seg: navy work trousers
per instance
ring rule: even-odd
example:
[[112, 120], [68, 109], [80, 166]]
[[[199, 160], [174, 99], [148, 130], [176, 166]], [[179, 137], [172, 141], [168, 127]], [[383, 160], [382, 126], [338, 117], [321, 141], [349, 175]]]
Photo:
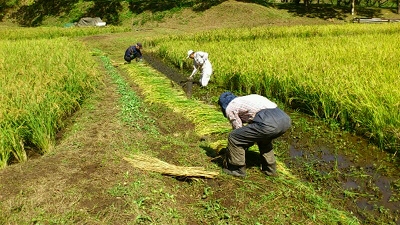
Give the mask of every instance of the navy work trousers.
[[229, 134], [228, 141], [228, 147], [226, 155], [226, 159], [229, 164], [237, 166], [245, 166], [245, 153], [248, 148], [257, 143], [260, 153], [261, 169], [265, 174], [271, 175], [276, 173], [276, 162], [273, 149], [272, 141], [285, 133], [291, 126], [291, 119], [285, 112], [278, 108], [272, 109], [264, 109], [258, 112], [254, 118], [252, 123], [234, 130]]

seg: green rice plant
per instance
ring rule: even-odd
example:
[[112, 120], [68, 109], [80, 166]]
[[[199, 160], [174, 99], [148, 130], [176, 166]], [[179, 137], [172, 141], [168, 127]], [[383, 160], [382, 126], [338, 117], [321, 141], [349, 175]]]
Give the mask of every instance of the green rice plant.
[[381, 147], [388, 150], [396, 150], [400, 145], [400, 111], [398, 99], [400, 99], [400, 81], [398, 73], [399, 64], [397, 60], [392, 60], [400, 57], [400, 53], [392, 50], [399, 48], [400, 44], [392, 41], [400, 37], [400, 24], [387, 24], [374, 26], [355, 24], [349, 25], [278, 27], [270, 28], [230, 29], [212, 31], [191, 35], [155, 39], [151, 43], [151, 49], [159, 55], [176, 66], [187, 70], [191, 69], [191, 60], [185, 60], [185, 54], [188, 49], [207, 51], [210, 55], [210, 60], [215, 71], [211, 79], [220, 87], [244, 94], [255, 93], [278, 99], [295, 108], [299, 108], [313, 115], [330, 120], [337, 120], [343, 128], [355, 131], [373, 140]]
[[[24, 146], [21, 132], [24, 128], [23, 127], [19, 127], [15, 128], [11, 127], [11, 124], [1, 124], [3, 125], [0, 129], [0, 168], [7, 166], [7, 163], [11, 155], [17, 160], [20, 161], [26, 161], [27, 159], [27, 155], [24, 149]], [[7, 127], [2, 127], [5, 126]]]
[[63, 37], [79, 37], [91, 35], [103, 34], [112, 33], [127, 32], [132, 29], [128, 27], [116, 26], [108, 26], [106, 27], [74, 27], [70, 28], [52, 27], [23, 28], [0, 28], [0, 40], [13, 40], [30, 39], [34, 39], [47, 38], [47, 39]]
[[2, 138], [1, 155], [1, 165], [6, 165], [12, 155], [18, 161], [26, 161], [25, 145], [31, 146], [42, 154], [51, 151], [55, 141], [55, 134], [63, 125], [63, 119], [75, 111], [83, 100], [96, 86], [99, 80], [94, 61], [89, 52], [81, 43], [67, 38], [61, 38], [50, 40], [43, 39], [35, 40], [25, 40], [11, 41], [7, 40], [0, 42], [0, 57], [1, 61], [0, 68], [0, 125]]

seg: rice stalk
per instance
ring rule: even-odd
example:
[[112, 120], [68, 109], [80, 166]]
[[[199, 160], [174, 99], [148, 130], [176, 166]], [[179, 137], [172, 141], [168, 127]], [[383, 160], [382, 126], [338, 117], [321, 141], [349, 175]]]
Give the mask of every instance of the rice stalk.
[[131, 163], [133, 167], [143, 170], [161, 173], [161, 174], [179, 177], [194, 177], [211, 178], [211, 179], [215, 178], [220, 174], [217, 172], [207, 171], [202, 167], [188, 167], [178, 166], [171, 164], [167, 163], [156, 158], [145, 155], [139, 154], [138, 155], [134, 155], [130, 158], [124, 157], [123, 159]]

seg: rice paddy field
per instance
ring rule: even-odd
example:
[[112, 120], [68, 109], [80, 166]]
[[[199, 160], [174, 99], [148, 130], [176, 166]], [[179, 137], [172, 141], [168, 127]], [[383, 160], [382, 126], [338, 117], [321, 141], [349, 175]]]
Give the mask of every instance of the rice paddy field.
[[42, 153], [51, 152], [55, 142], [55, 135], [63, 126], [63, 120], [77, 110], [82, 102], [89, 93], [93, 91], [100, 82], [98, 75], [96, 63], [91, 56], [91, 52], [82, 43], [67, 37], [75, 37], [88, 35], [126, 31], [126, 28], [117, 28], [112, 27], [103, 29], [84, 28], [80, 29], [46, 28], [9, 28], [0, 30], [0, 128], [0, 167], [4, 167], [11, 161], [23, 162], [27, 160], [27, 152], [31, 150]]
[[[0, 224], [271, 224], [395, 224], [399, 222], [398, 209], [400, 181], [397, 176], [383, 195], [372, 180], [373, 175], [354, 167], [348, 168], [352, 174], [341, 174], [338, 153], [334, 169], [324, 175], [307, 163], [311, 182], [305, 182], [281, 161], [285, 152], [293, 150], [291, 141], [304, 137], [287, 137], [295, 133], [295, 127], [313, 132], [312, 140], [323, 132], [299, 116], [301, 111], [322, 119], [330, 126], [356, 133], [377, 144], [376, 152], [384, 150], [392, 154], [388, 158], [394, 162], [400, 143], [400, 95], [399, 50], [400, 24], [349, 24], [229, 29], [218, 29], [189, 34], [154, 35], [140, 34], [146, 51], [157, 55], [167, 63], [184, 72], [191, 70], [191, 60], [185, 60], [187, 49], [208, 51], [214, 70], [209, 89], [201, 92], [229, 90], [239, 94], [259, 93], [279, 102], [282, 107], [293, 110], [294, 126], [284, 139], [276, 140], [275, 147], [278, 156], [279, 178], [262, 177], [255, 162], [248, 167], [248, 178], [242, 180], [220, 174], [213, 180], [173, 178], [134, 169], [124, 158], [138, 153], [155, 157], [178, 165], [203, 167], [211, 171], [221, 170], [218, 153], [225, 145], [230, 126], [217, 107], [194, 98], [188, 99], [181, 87], [145, 63], [122, 64], [122, 53], [133, 41], [132, 32], [120, 27], [72, 29], [50, 28], [13, 28], [0, 30], [0, 165], [0, 174]], [[347, 189], [336, 195], [335, 191], [342, 188], [338, 180], [357, 175], [375, 195], [363, 193], [356, 189]], [[362, 204], [354, 207], [359, 198], [376, 200], [381, 197], [393, 204], [381, 205]], [[351, 154], [358, 144], [337, 140]], [[395, 169], [374, 163], [378, 172], [392, 173]], [[45, 157], [26, 163], [33, 152]], [[252, 148], [249, 154], [258, 157], [256, 149]], [[53, 151], [57, 145], [61, 154]], [[218, 96], [208, 96], [213, 101]], [[82, 116], [74, 118], [74, 112]], [[86, 37], [92, 41], [81, 41]], [[317, 144], [307, 140], [307, 144]]]
[[329, 121], [344, 129], [354, 131], [372, 140], [382, 148], [395, 153], [400, 147], [400, 86], [399, 60], [400, 52], [396, 50], [400, 47], [400, 43], [395, 41], [400, 35], [399, 24], [390, 24], [370, 25], [351, 24], [345, 25], [305, 26], [238, 29], [230, 29], [205, 32], [194, 35], [185, 35], [156, 39], [150, 42], [157, 54], [179, 68], [184, 69], [191, 67], [190, 62], [183, 59], [187, 49], [207, 49], [216, 72], [213, 78], [215, 84], [228, 90], [233, 90], [243, 94], [257, 93], [276, 98], [288, 105]]

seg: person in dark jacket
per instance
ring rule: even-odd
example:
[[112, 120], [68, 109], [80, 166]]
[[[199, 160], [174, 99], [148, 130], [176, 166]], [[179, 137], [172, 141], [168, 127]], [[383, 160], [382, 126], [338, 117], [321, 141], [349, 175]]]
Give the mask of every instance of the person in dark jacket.
[[136, 59], [136, 61], [141, 61], [142, 59], [142, 52], [141, 54], [142, 45], [139, 41], [136, 45], [133, 45], [126, 49], [125, 53], [124, 58], [127, 63], [129, 63], [134, 59]]
[[265, 97], [260, 95], [254, 94], [239, 97], [230, 92], [223, 92], [219, 98], [218, 103], [224, 116], [230, 121], [233, 129], [230, 133], [228, 139], [228, 146], [225, 155], [223, 171], [228, 174], [239, 177], [246, 177], [246, 172], [245, 153], [248, 148], [257, 143], [260, 152], [261, 170], [264, 174], [271, 176], [276, 176], [276, 162], [273, 149], [272, 141], [285, 133], [291, 126], [291, 119], [285, 112], [278, 108], [276, 104]]

